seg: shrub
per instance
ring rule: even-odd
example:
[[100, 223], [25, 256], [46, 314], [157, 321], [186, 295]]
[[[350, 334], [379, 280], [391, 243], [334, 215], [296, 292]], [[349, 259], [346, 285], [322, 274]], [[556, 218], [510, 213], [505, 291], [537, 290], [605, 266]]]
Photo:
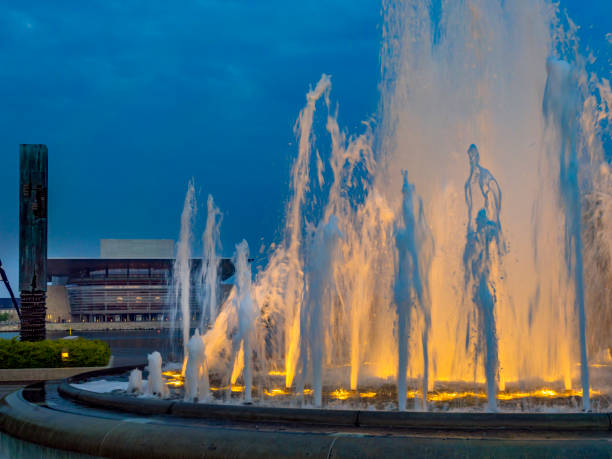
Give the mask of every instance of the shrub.
[[0, 315], [0, 322], [3, 322], [9, 320], [10, 316], [11, 315], [7, 312], [1, 312]]
[[[0, 338], [0, 368], [4, 369], [13, 368], [47, 368], [70, 367], [103, 366], [107, 365], [110, 357], [110, 349], [107, 343], [99, 340], [89, 340], [82, 338], [71, 339], [47, 340], [36, 342], [22, 342], [14, 338], [9, 340]], [[67, 352], [68, 356], [62, 359], [62, 352]]]

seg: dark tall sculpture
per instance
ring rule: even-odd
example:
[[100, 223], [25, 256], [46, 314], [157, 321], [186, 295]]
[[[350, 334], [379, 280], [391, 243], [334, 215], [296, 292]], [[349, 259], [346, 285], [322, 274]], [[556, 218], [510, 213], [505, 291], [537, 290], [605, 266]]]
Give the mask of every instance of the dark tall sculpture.
[[48, 175], [48, 151], [46, 145], [30, 144], [21, 144], [20, 149], [20, 198], [19, 285], [21, 300], [21, 341], [36, 341], [45, 339], [46, 294], [47, 274], [47, 197]]

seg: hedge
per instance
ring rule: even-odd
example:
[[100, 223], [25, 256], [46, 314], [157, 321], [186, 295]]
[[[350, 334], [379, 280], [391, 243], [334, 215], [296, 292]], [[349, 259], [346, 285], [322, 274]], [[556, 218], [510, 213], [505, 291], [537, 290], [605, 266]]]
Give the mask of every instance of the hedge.
[[[88, 340], [83, 338], [69, 339], [47, 340], [35, 342], [23, 342], [14, 338], [9, 340], [0, 338], [0, 369], [29, 368], [48, 368], [71, 367], [105, 366], [109, 363], [110, 349], [107, 343], [99, 340]], [[69, 354], [62, 358], [62, 353]]]

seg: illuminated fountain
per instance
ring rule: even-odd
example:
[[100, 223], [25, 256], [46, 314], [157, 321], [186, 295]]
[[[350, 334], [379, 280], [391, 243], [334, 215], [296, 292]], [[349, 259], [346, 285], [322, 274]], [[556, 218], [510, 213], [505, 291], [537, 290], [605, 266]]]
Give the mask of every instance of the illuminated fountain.
[[[538, 400], [572, 400], [571, 409], [607, 409], [607, 362], [602, 362], [611, 341], [612, 301], [602, 293], [609, 277], [611, 247], [606, 235], [612, 228], [611, 182], [602, 142], [609, 124], [610, 84], [587, 73], [584, 59], [578, 54], [574, 29], [549, 1], [511, 2], [483, 1], [445, 2], [435, 14], [425, 2], [386, 3], [382, 64], [381, 105], [378, 124], [366, 123], [361, 134], [350, 136], [337, 125], [337, 109], [331, 102], [331, 78], [325, 74], [309, 93], [295, 127], [299, 147], [291, 172], [291, 189], [282, 241], [269, 249], [267, 266], [252, 278], [246, 241], [236, 247], [235, 289], [217, 310], [217, 267], [221, 214], [209, 197], [204, 243], [203, 273], [200, 277], [203, 356], [197, 357], [200, 370], [169, 374], [174, 382], [187, 378], [189, 400], [197, 399], [195, 378], [208, 371], [211, 397], [266, 403], [270, 399], [318, 407], [348, 399], [386, 409], [437, 409], [445, 403], [464, 399], [466, 407], [494, 411], [515, 400], [536, 400], [524, 409], [538, 409]], [[191, 183], [183, 211], [175, 272], [178, 308], [181, 312], [184, 349], [189, 344], [188, 271], [194, 202]], [[601, 374], [591, 385], [589, 366]]]
[[291, 169], [291, 185], [281, 240], [269, 247], [266, 264], [253, 276], [247, 241], [235, 245], [233, 287], [226, 298], [220, 295], [220, 241], [222, 213], [208, 197], [200, 273], [192, 269], [197, 206], [193, 180], [187, 187], [173, 277], [173, 344], [179, 340], [183, 355], [164, 366], [160, 352], [149, 353], [146, 368], [107, 368], [65, 379], [34, 384], [5, 397], [0, 404], [0, 452], [11, 450], [10, 457], [41, 456], [35, 445], [103, 457], [267, 457], [398, 456], [499, 456], [610, 456], [612, 367], [612, 173], [608, 162], [612, 143], [612, 93], [609, 82], [588, 71], [593, 59], [580, 56], [575, 25], [549, 0], [515, 1], [497, 0], [385, 0], [379, 113], [352, 136], [338, 126], [338, 107], [332, 104], [330, 76], [325, 75], [309, 90], [295, 126], [298, 152]]

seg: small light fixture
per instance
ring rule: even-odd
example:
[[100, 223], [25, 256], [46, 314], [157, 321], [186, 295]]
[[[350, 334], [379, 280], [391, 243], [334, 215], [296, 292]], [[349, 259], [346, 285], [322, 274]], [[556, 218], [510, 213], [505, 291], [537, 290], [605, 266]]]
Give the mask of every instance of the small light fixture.
[[67, 349], [63, 349], [61, 352], [61, 358], [64, 362], [65, 361], [69, 359], [69, 353]]

